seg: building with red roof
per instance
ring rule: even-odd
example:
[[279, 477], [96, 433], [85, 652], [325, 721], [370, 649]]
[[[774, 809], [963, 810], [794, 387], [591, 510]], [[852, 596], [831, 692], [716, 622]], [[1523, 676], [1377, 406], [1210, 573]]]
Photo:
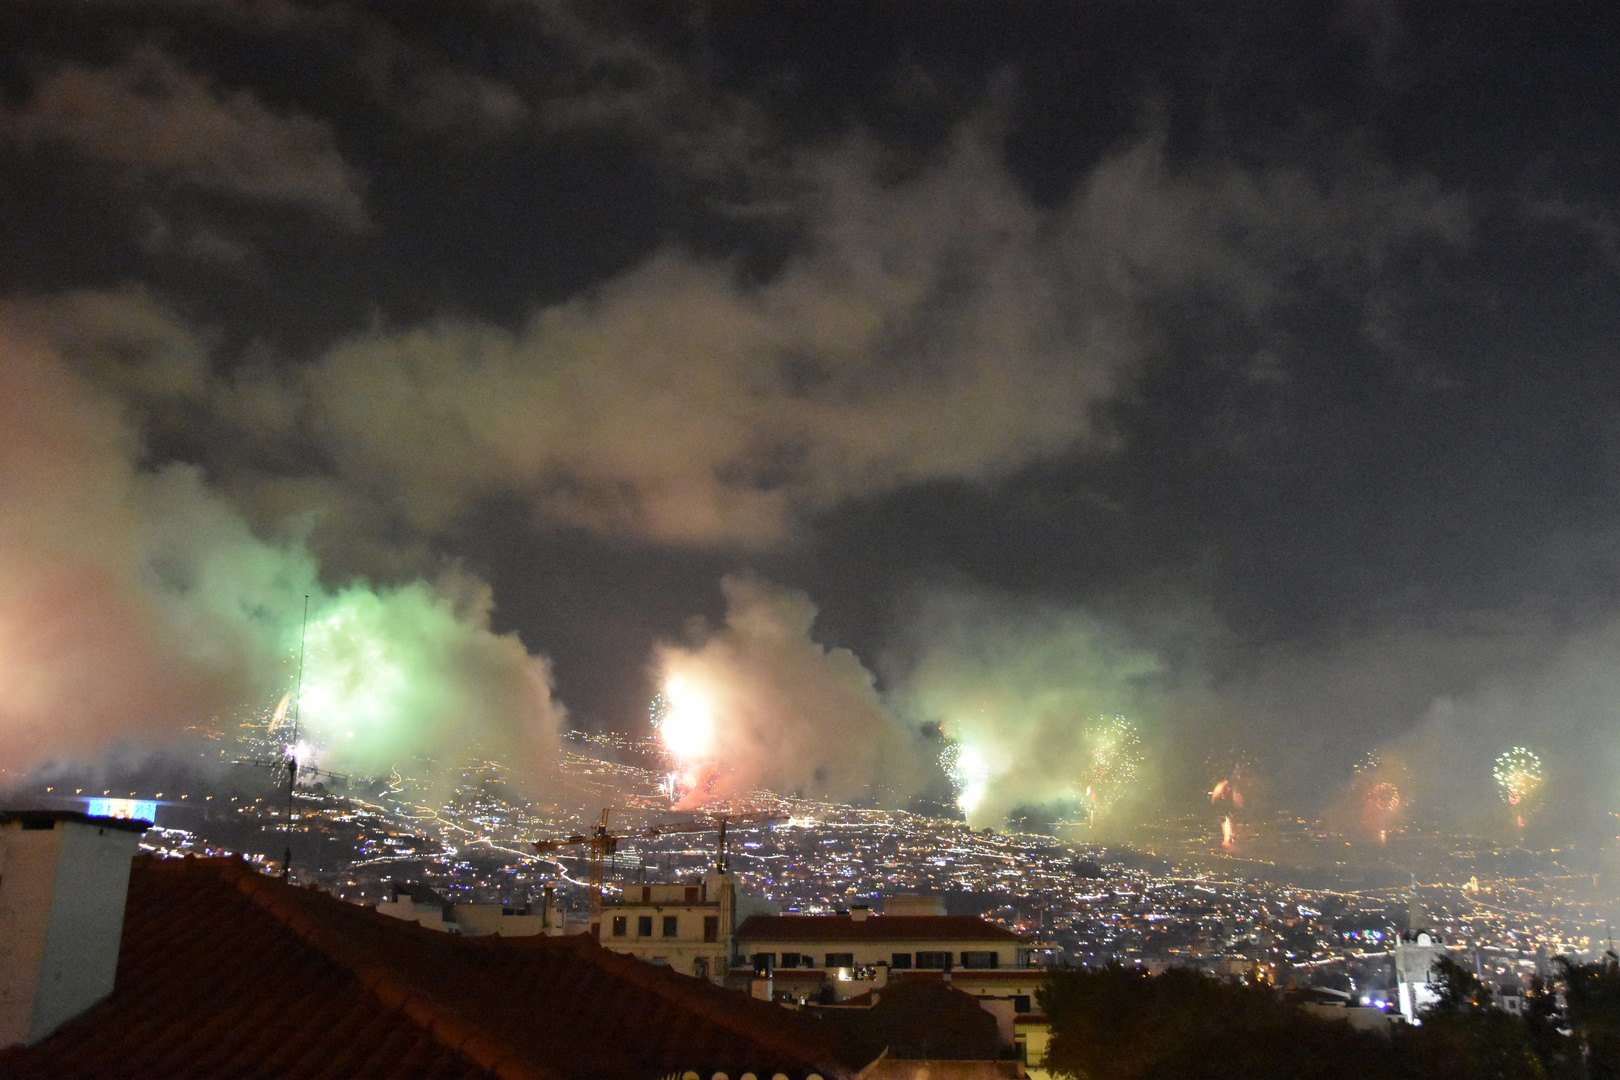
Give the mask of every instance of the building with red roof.
[[238, 859], [158, 860], [140, 856], [130, 872], [115, 986], [108, 997], [36, 1042], [0, 1050], [0, 1075], [12, 1080], [79, 1077], [285, 1077], [378, 1080], [405, 1078], [560, 1080], [567, 1077], [640, 1080], [683, 1073], [834, 1078], [855, 1076], [883, 1050], [803, 1011], [793, 1011], [604, 949], [588, 937], [466, 938], [439, 933], [264, 876]]

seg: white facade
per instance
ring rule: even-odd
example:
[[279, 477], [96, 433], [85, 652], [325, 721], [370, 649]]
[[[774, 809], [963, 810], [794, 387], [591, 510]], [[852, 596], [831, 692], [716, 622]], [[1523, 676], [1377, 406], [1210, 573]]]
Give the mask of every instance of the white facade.
[[667, 965], [682, 973], [720, 983], [728, 971], [732, 954], [737, 898], [732, 877], [712, 871], [693, 883], [624, 885], [620, 898], [604, 898], [599, 934], [600, 943], [610, 950], [627, 953], [649, 962]]
[[1431, 985], [1432, 970], [1437, 959], [1446, 952], [1436, 935], [1426, 930], [1409, 930], [1400, 935], [1394, 947], [1399, 1011], [1410, 1022], [1415, 1021], [1422, 1009], [1438, 1001], [1439, 997]]
[[131, 863], [148, 822], [94, 818], [69, 811], [0, 814], [0, 1046], [37, 1042], [111, 993], [115, 982]]
[[1045, 972], [1031, 967], [1028, 941], [979, 918], [945, 916], [933, 898], [907, 898], [906, 904], [885, 901], [885, 915], [874, 915], [862, 906], [840, 916], [784, 916], [748, 919], [737, 927], [736, 961], [744, 966], [734, 973], [733, 982], [746, 983], [755, 996], [785, 1000], [845, 1000], [908, 977], [948, 978], [956, 988], [975, 995], [996, 1016], [1010, 1045], [1014, 1015], [1026, 1011]]
[[[896, 916], [871, 916], [860, 910], [847, 917], [781, 916], [770, 925], [757, 922], [740, 927], [737, 948], [740, 958], [751, 961], [754, 956], [769, 956], [771, 968], [852, 969], [885, 966], [894, 971], [996, 970], [1028, 967], [1029, 945], [1008, 931], [990, 937], [960, 932], [961, 923], [974, 921], [938, 915], [938, 925], [917, 929], [922, 920], [907, 916], [904, 929], [890, 929]], [[813, 938], [790, 925], [799, 921], [818, 924]], [[786, 924], [785, 932], [778, 935], [772, 931]], [[848, 928], [841, 933], [840, 921]]]

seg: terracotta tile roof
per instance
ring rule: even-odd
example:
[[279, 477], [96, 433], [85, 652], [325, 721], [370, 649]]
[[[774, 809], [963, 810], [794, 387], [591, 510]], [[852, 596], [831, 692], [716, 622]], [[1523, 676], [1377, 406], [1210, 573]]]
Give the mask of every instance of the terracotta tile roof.
[[34, 1046], [0, 1051], [0, 1075], [12, 1080], [77, 1077], [300, 1077], [552, 1080], [570, 1077], [642, 1079], [691, 1069], [701, 1072], [848, 1076], [877, 1053], [818, 1020], [602, 948], [589, 938], [463, 938], [442, 934], [265, 877], [237, 860], [139, 858], [134, 861], [116, 989], [109, 999]]
[[751, 916], [740, 925], [736, 935], [739, 941], [804, 942], [839, 941], [883, 941], [932, 942], [965, 940], [1004, 943], [1027, 943], [1028, 939], [981, 919], [969, 916], [870, 916], [859, 921], [847, 915], [826, 916], [783, 915], [779, 916]]

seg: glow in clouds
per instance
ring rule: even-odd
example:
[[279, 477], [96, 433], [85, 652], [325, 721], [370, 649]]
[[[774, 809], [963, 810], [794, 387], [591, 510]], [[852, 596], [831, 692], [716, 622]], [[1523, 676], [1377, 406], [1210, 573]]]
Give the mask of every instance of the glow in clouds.
[[[308, 623], [301, 696], [280, 725], [291, 736], [290, 723], [296, 715], [298, 731], [334, 769], [372, 774], [410, 757], [468, 753], [503, 754], [543, 744], [554, 731], [544, 662], [532, 661], [515, 638], [491, 635], [478, 619], [462, 617], [450, 601], [422, 583], [383, 591], [356, 586], [321, 602]], [[294, 622], [283, 640], [290, 678], [296, 669], [300, 628]]]
[[667, 707], [658, 726], [661, 740], [672, 755], [681, 761], [707, 756], [713, 747], [715, 731], [715, 722], [711, 704], [705, 696], [683, 677], [671, 676], [664, 689]]

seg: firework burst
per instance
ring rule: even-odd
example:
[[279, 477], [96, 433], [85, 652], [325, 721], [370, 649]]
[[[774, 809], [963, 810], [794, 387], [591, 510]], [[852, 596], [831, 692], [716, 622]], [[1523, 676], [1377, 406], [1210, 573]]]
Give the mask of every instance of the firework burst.
[[1094, 817], [1096, 811], [1113, 805], [1125, 796], [1137, 783], [1142, 762], [1142, 741], [1138, 728], [1122, 715], [1097, 721], [1087, 732], [1090, 749], [1090, 759], [1085, 778], [1085, 800], [1088, 812]]
[[1253, 766], [1247, 755], [1242, 753], [1213, 756], [1206, 763], [1210, 786], [1207, 791], [1211, 804], [1225, 802], [1240, 810], [1244, 807]]
[[1528, 806], [1538, 795], [1544, 783], [1544, 774], [1541, 759], [1532, 751], [1521, 746], [1516, 746], [1501, 754], [1496, 760], [1493, 775], [1503, 801], [1511, 807], [1520, 808]]
[[939, 759], [942, 768], [950, 781], [958, 807], [966, 813], [971, 813], [982, 799], [990, 777], [990, 770], [983, 756], [973, 748], [957, 742], [950, 742], [941, 753]]
[[1408, 776], [1399, 761], [1386, 758], [1376, 750], [1368, 753], [1356, 767], [1356, 778], [1353, 789], [1358, 808], [1356, 812], [1362, 830], [1369, 835], [1375, 835], [1381, 840], [1386, 839], [1390, 829], [1396, 828], [1408, 802], [1402, 788]]

